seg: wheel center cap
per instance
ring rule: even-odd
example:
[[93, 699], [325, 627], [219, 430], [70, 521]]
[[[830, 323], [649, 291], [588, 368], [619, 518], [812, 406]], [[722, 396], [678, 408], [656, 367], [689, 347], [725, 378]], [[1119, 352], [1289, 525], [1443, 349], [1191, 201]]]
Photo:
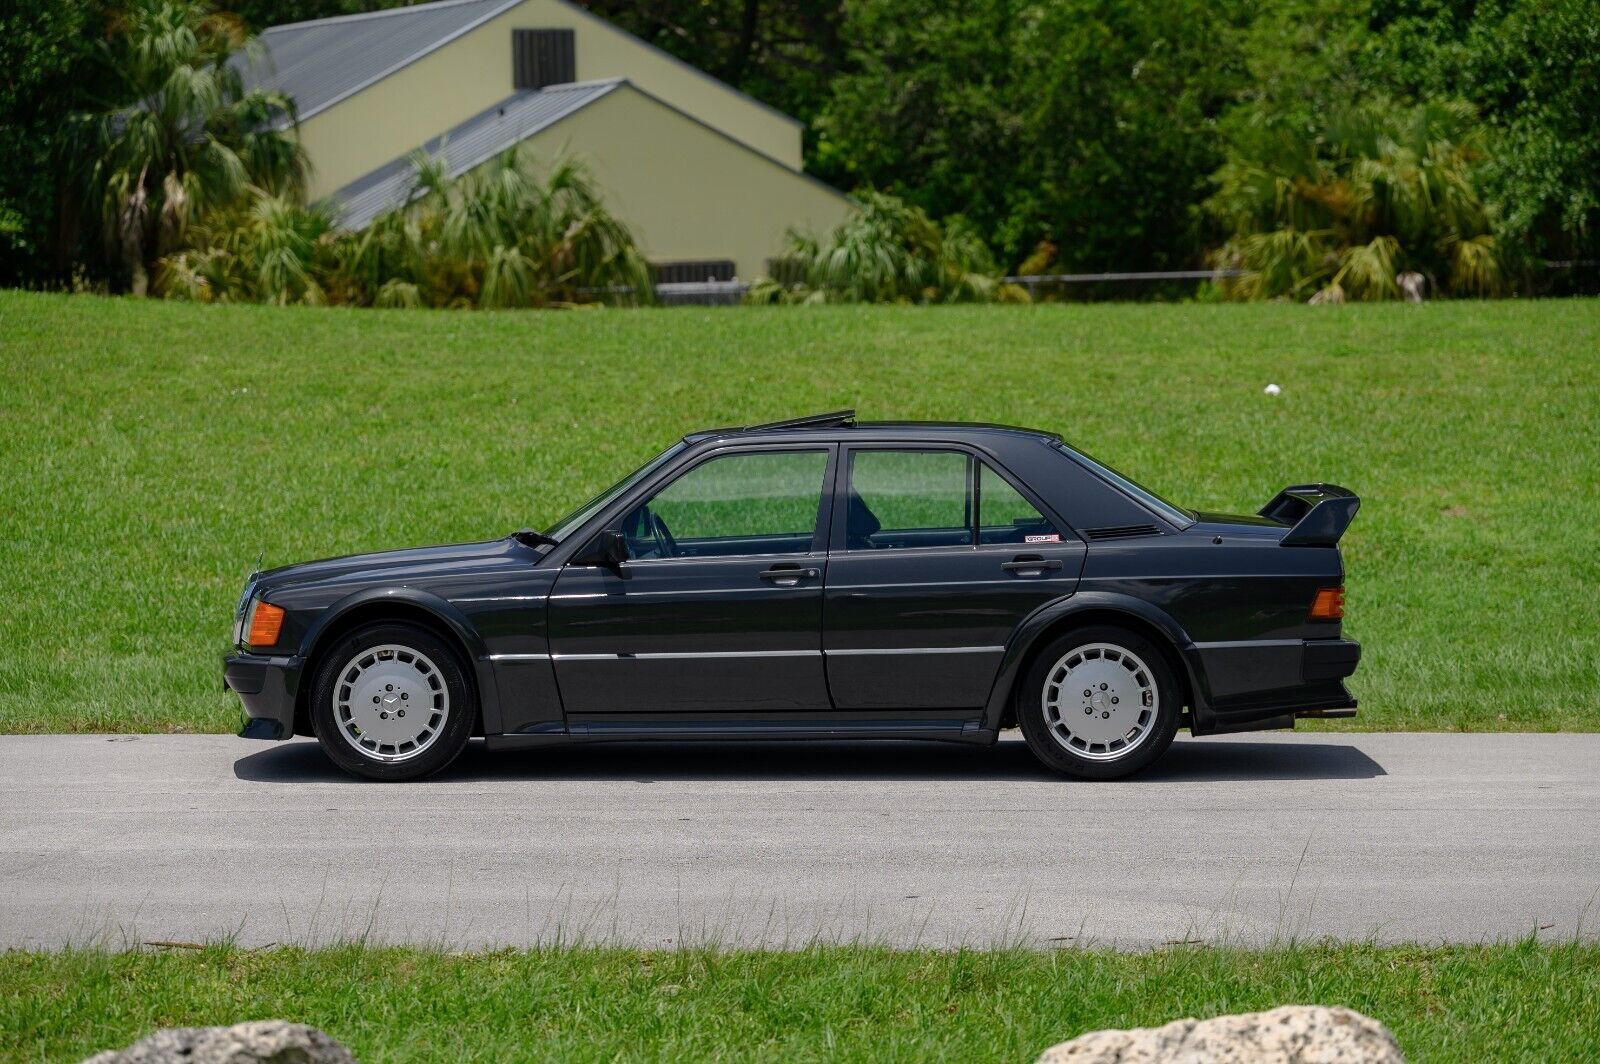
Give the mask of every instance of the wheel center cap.
[[1095, 690], [1092, 695], [1091, 700], [1092, 706], [1098, 711], [1104, 711], [1111, 708], [1108, 691]]

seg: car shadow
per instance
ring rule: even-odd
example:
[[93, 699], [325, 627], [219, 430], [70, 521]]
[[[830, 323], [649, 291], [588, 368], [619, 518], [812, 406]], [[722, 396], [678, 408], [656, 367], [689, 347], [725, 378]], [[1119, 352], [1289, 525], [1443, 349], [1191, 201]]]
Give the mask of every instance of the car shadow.
[[[655, 782], [677, 780], [974, 780], [1007, 781], [1050, 780], [1056, 778], [1038, 764], [1020, 739], [1008, 738], [991, 747], [905, 741], [698, 743], [600, 743], [492, 753], [474, 742], [454, 764], [429, 780], [444, 782], [483, 781], [492, 782], [575, 780]], [[1383, 768], [1355, 745], [1328, 741], [1314, 742], [1183, 739], [1134, 780], [1144, 783], [1368, 779], [1387, 774]], [[248, 782], [285, 783], [357, 782], [333, 765], [314, 742], [300, 741], [275, 745], [235, 761], [235, 777]]]

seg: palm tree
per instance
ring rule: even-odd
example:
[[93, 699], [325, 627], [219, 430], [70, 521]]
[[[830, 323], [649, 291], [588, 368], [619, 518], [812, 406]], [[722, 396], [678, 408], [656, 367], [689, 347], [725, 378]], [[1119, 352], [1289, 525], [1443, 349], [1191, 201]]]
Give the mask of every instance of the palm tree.
[[1476, 174], [1485, 157], [1481, 129], [1467, 104], [1431, 103], [1406, 110], [1376, 102], [1331, 116], [1322, 128], [1306, 134], [1275, 128], [1253, 129], [1214, 178], [1218, 188], [1207, 206], [1235, 232], [1215, 257], [1218, 266], [1246, 271], [1245, 276], [1227, 281], [1223, 291], [1237, 298], [1333, 301], [1398, 298], [1402, 274], [1415, 271], [1430, 279], [1435, 289], [1462, 295], [1500, 295], [1511, 286], [1509, 254], [1495, 234], [1496, 216], [1477, 191]]
[[358, 232], [337, 229], [334, 208], [322, 204], [306, 207], [290, 196], [253, 187], [228, 207], [208, 212], [190, 228], [188, 246], [162, 258], [156, 287], [164, 296], [194, 300], [348, 304], [385, 307], [532, 307], [622, 300], [641, 302], [651, 299], [649, 268], [626, 226], [608, 211], [582, 165], [559, 158], [543, 176], [515, 149], [458, 178], [448, 177], [439, 161], [419, 154], [410, 202]]
[[249, 43], [236, 21], [212, 12], [202, 0], [133, 0], [103, 50], [117, 85], [114, 99], [96, 113], [80, 116], [80, 126], [85, 136], [90, 209], [96, 212], [110, 252], [124, 264], [133, 293], [146, 294], [151, 264], [180, 246], [191, 223], [211, 211], [227, 211], [255, 188], [269, 195], [299, 196], [305, 185], [307, 162], [294, 134], [294, 103], [280, 93], [245, 89], [238, 68], [227, 59]]
[[825, 242], [803, 233], [790, 232], [788, 247], [780, 260], [789, 283], [766, 278], [755, 282], [748, 297], [751, 302], [876, 302], [931, 303], [988, 301], [1017, 295], [1001, 287], [995, 262], [978, 233], [960, 217], [948, 219], [942, 227], [922, 210], [890, 195], [869, 191], [856, 194], [860, 209], [838, 226]]
[[652, 291], [649, 267], [626, 224], [609, 211], [585, 167], [572, 158], [560, 157], [541, 175], [523, 150], [513, 148], [460, 177], [449, 178], [438, 161], [418, 155], [413, 194], [409, 204], [378, 219], [364, 233], [344, 236], [337, 254], [340, 264], [330, 285], [355, 302], [388, 305], [530, 307], [584, 303], [616, 298], [633, 302], [649, 301]]

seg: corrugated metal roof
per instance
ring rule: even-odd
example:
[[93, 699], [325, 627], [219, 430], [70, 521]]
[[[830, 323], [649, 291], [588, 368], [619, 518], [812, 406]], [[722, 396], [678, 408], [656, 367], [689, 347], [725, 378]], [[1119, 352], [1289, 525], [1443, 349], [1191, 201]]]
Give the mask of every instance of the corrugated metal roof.
[[433, 3], [272, 27], [258, 35], [263, 54], [257, 57], [235, 56], [233, 62], [243, 71], [247, 85], [272, 87], [293, 97], [302, 120], [429, 52], [523, 0], [443, 0]]
[[[493, 158], [502, 151], [543, 130], [627, 83], [621, 78], [517, 92], [421, 146], [429, 156], [442, 156], [447, 173], [455, 177]], [[328, 199], [338, 206], [341, 225], [360, 231], [379, 216], [405, 204], [414, 192], [415, 169], [409, 155], [392, 161], [336, 191]]]

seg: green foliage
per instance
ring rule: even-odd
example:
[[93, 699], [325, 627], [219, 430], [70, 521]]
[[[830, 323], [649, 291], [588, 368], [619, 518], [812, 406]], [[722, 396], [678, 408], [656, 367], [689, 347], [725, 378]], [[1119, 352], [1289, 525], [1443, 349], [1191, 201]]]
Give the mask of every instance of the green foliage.
[[586, 303], [609, 298], [638, 302], [649, 300], [649, 269], [626, 226], [609, 212], [583, 166], [561, 158], [541, 177], [524, 154], [512, 149], [485, 165], [452, 180], [438, 161], [419, 155], [411, 202], [356, 233], [339, 229], [333, 207], [303, 207], [292, 197], [254, 188], [246, 199], [210, 214], [191, 233], [191, 246], [163, 258], [157, 287], [167, 297], [203, 301], [500, 308]]
[[0, 243], [0, 285], [62, 277], [69, 267], [75, 223], [60, 164], [67, 118], [86, 94], [95, 91], [103, 73], [94, 64], [96, 39], [104, 34], [105, 6], [98, 0], [7, 0], [0, 8], [0, 109]]
[[786, 285], [768, 278], [756, 281], [747, 298], [751, 303], [798, 302], [946, 303], [993, 301], [1002, 295], [995, 265], [982, 239], [958, 216], [942, 226], [930, 219], [926, 212], [890, 195], [868, 191], [859, 195], [860, 210], [837, 227], [826, 240], [791, 232], [788, 247], [779, 260], [798, 277]]
[[1224, 292], [1246, 299], [1382, 300], [1400, 297], [1399, 275], [1411, 271], [1423, 274], [1436, 289], [1462, 295], [1502, 295], [1512, 286], [1508, 258], [1495, 232], [1495, 217], [1478, 192], [1476, 175], [1483, 158], [1483, 133], [1468, 105], [1425, 105], [1407, 110], [1376, 104], [1333, 114], [1309, 133], [1288, 123], [1272, 123], [1238, 138], [1232, 157], [1216, 174], [1217, 191], [1207, 204], [1235, 233], [1217, 254], [1218, 265], [1252, 272], [1224, 283]]
[[1600, 3], [1595, 0], [1489, 0], [1465, 7], [1412, 0], [1373, 4], [1373, 25], [1384, 48], [1368, 47], [1360, 64], [1370, 77], [1382, 78], [1395, 91], [1416, 98], [1463, 98], [1476, 106], [1489, 126], [1489, 160], [1482, 181], [1487, 197], [1501, 206], [1503, 234], [1526, 242], [1533, 253], [1554, 258], [1600, 257], [1600, 109], [1595, 103], [1600, 87]]
[[1212, 126], [1242, 72], [1232, 42], [1241, 7], [1191, 0], [1155, 5], [1086, 0], [1048, 6], [1001, 0], [954, 6], [926, 0], [880, 0], [849, 9], [853, 71], [837, 79], [820, 118], [822, 170], [895, 193], [938, 217], [957, 213], [969, 218], [1004, 262], [1017, 263], [1044, 238], [1056, 243], [1062, 270], [1192, 266], [1203, 255], [1205, 216], [1193, 208], [1203, 194], [1204, 178], [1222, 159]]
[[89, 209], [98, 222], [108, 248], [121, 258], [134, 294], [145, 294], [151, 264], [183, 245], [189, 225], [209, 212], [229, 210], [253, 188], [275, 195], [298, 195], [304, 188], [307, 163], [293, 131], [294, 103], [279, 93], [244, 89], [239, 73], [226, 60], [248, 42], [233, 21], [215, 15], [202, 0], [139, 0], [127, 9], [107, 45], [107, 65], [118, 78], [108, 106], [79, 117], [79, 162], [85, 169]]

